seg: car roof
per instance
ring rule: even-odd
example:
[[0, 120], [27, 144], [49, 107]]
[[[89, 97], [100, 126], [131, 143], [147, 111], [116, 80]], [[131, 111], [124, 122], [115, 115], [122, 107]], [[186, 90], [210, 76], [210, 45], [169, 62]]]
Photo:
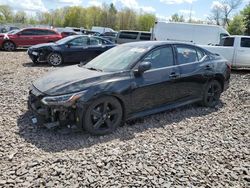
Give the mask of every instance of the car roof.
[[54, 29], [44, 28], [39, 28], [33, 27], [29, 27], [27, 28], [23, 28], [22, 30], [30, 29], [41, 30], [49, 30], [57, 32], [58, 31], [52, 30]]
[[141, 41], [139, 42], [134, 42], [122, 44], [122, 45], [126, 46], [137, 47], [146, 47], [146, 48], [150, 47], [154, 48], [155, 47], [164, 45], [168, 45], [183, 44], [197, 47], [196, 45], [188, 43], [182, 42], [165, 41]]

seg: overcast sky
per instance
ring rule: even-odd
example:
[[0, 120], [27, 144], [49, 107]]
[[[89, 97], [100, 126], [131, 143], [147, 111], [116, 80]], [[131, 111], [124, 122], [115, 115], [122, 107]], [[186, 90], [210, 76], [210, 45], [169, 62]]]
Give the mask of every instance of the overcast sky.
[[[137, 9], [138, 11], [142, 11], [154, 13], [158, 18], [163, 19], [167, 19], [176, 12], [187, 17], [189, 16], [191, 10], [193, 19], [200, 19], [205, 20], [214, 5], [218, 3], [218, 1], [212, 0], [0, 0], [0, 4], [7, 4], [11, 6], [15, 10], [23, 10], [29, 13], [34, 13], [40, 11], [47, 11], [66, 6], [71, 6], [78, 5], [88, 7], [93, 5], [97, 6], [101, 6], [104, 2], [108, 4], [112, 2], [119, 8], [127, 7]], [[250, 0], [245, 0], [239, 10], [243, 8]]]

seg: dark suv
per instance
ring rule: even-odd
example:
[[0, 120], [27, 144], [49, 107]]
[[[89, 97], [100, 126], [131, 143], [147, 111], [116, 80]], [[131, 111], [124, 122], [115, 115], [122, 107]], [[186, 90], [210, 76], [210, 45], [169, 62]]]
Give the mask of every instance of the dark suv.
[[58, 33], [55, 31], [50, 29], [36, 28], [25, 28], [27, 29], [17, 30], [16, 32], [9, 34], [0, 34], [0, 48], [1, 48], [7, 51], [14, 51], [16, 48], [21, 47], [27, 47], [32, 46], [38, 44], [52, 42], [56, 41], [62, 38], [62, 36]]
[[160, 112], [192, 103], [198, 102], [207, 107], [213, 107], [218, 104], [221, 93], [227, 89], [229, 85], [230, 73], [230, 67], [225, 59], [217, 55], [211, 53], [197, 46], [185, 44], [168, 42], [138, 42], [117, 46], [102, 54], [85, 65], [80, 65], [63, 68], [47, 75], [33, 83], [29, 97], [29, 108], [38, 115], [34, 122], [40, 122], [47, 127], [51, 127], [61, 125], [77, 125], [83, 128], [92, 134], [101, 135], [110, 133], [116, 129], [123, 121]]

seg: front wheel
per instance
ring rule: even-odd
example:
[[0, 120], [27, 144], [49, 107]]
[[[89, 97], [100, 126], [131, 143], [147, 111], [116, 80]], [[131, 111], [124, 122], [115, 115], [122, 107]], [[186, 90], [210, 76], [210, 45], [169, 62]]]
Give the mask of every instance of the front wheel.
[[59, 66], [63, 63], [63, 59], [61, 55], [57, 53], [51, 53], [48, 57], [48, 63], [53, 66]]
[[210, 81], [207, 85], [204, 92], [203, 96], [202, 105], [206, 107], [215, 107], [219, 102], [222, 91], [222, 87], [220, 83], [216, 80], [212, 80], [214, 81]]
[[3, 48], [5, 51], [15, 51], [16, 50], [16, 46], [13, 42], [9, 41], [6, 41], [5, 43], [4, 41]]
[[102, 97], [92, 102], [88, 107], [85, 114], [84, 115], [83, 123], [83, 128], [91, 134], [94, 135], [104, 135], [109, 134], [116, 130], [116, 128], [120, 125], [122, 121], [123, 113], [122, 107], [120, 103], [116, 98], [112, 97]]

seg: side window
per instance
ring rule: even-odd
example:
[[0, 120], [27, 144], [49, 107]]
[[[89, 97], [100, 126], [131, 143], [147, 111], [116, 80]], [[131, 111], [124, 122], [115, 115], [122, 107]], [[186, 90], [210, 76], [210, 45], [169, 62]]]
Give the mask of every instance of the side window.
[[100, 39], [91, 37], [90, 40], [90, 45], [101, 45], [102, 44], [102, 40]]
[[21, 35], [34, 35], [33, 30], [29, 29], [25, 30], [24, 29], [21, 33]]
[[36, 35], [47, 35], [47, 31], [45, 30], [36, 30]]
[[205, 52], [201, 51], [203, 50], [196, 49], [199, 62], [202, 58], [203, 59], [204, 56], [206, 55]]
[[49, 35], [55, 35], [57, 33], [55, 32], [50, 30], [46, 30], [46, 34]]
[[158, 49], [157, 49], [149, 53], [144, 59], [144, 61], [147, 61], [151, 62], [152, 66], [151, 69], [155, 69], [162, 68], [175, 65], [174, 64], [174, 59], [172, 49], [171, 47], [166, 47]]
[[151, 34], [149, 33], [141, 33], [140, 40], [150, 40], [151, 38]]
[[224, 39], [224, 43], [221, 45], [230, 47], [231, 45], [231, 47], [235, 45], [234, 44], [235, 38], [233, 37], [228, 37]]
[[250, 38], [242, 38], [241, 41], [241, 47], [250, 48]]
[[191, 63], [196, 62], [199, 60], [197, 55], [196, 50], [190, 47], [184, 47], [180, 46], [178, 47], [177, 45], [177, 58], [178, 62], [180, 65], [183, 64]]
[[121, 32], [119, 38], [124, 39], [137, 39], [139, 33], [137, 32]]
[[86, 37], [79, 37], [75, 39], [73, 39], [73, 40], [69, 42], [71, 46], [77, 46], [75, 47], [79, 46], [83, 46], [87, 45], [88, 41], [88, 38]]

